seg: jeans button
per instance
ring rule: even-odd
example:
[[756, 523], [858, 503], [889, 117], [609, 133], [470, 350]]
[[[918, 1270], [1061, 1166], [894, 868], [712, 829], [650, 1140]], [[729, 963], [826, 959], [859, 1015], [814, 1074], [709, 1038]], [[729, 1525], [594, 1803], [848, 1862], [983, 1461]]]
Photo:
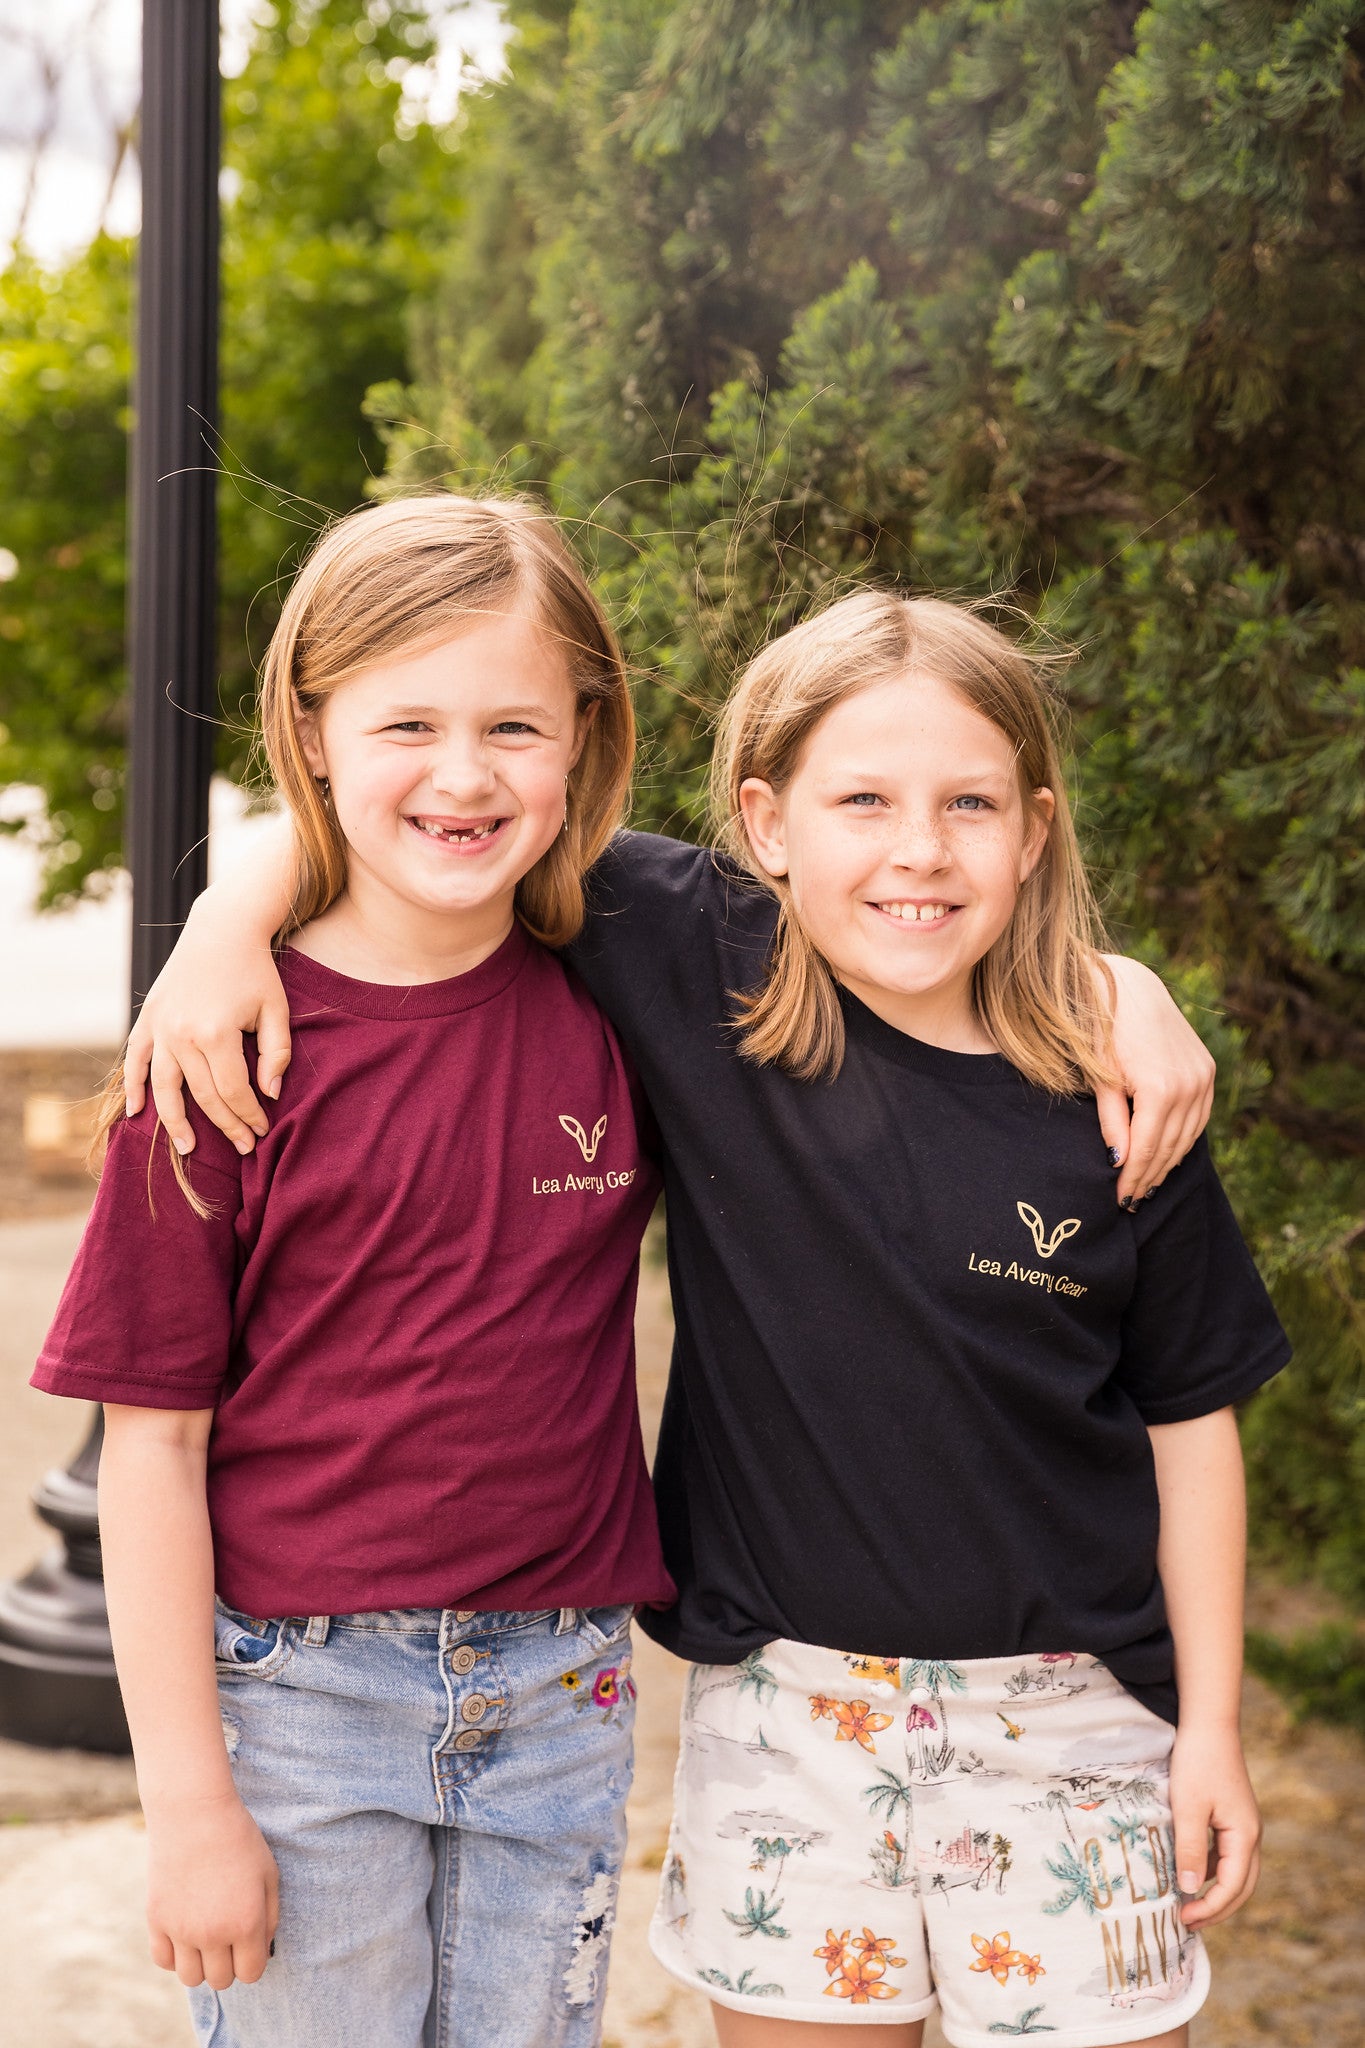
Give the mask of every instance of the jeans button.
[[478, 1660], [478, 1653], [469, 1645], [462, 1645], [452, 1652], [450, 1660], [453, 1671], [461, 1675], [466, 1675], [473, 1669]]
[[490, 1703], [486, 1696], [475, 1692], [464, 1700], [461, 1707], [461, 1715], [466, 1722], [475, 1723], [481, 1721], [487, 1712]]
[[457, 1622], [464, 1623], [476, 1618], [477, 1610], [456, 1610], [455, 1615]]
[[453, 1746], [458, 1751], [469, 1751], [478, 1747], [482, 1741], [482, 1737], [479, 1731], [472, 1729], [466, 1729], [456, 1737]]

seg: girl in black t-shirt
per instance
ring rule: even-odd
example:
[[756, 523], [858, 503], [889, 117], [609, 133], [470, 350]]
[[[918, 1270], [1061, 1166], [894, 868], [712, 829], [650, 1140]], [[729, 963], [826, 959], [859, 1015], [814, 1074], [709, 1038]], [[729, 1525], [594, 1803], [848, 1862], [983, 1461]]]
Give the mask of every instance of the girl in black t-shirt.
[[[842, 2024], [875, 2023], [908, 2048], [935, 2002], [954, 2044], [1043, 2031], [1072, 2047], [1148, 2038], [1182, 2048], [1209, 1981], [1198, 1930], [1240, 1907], [1256, 1883], [1259, 1820], [1238, 1740], [1244, 1523], [1240, 1450], [1230, 1401], [1283, 1362], [1265, 1303], [1237, 1386], [1179, 1350], [1185, 1324], [1173, 1306], [1164, 1383], [1146, 1411], [1082, 1380], [1085, 1353], [1065, 1327], [1072, 1316], [1121, 1364], [1144, 1252], [1129, 1241], [1124, 1271], [1085, 1261], [1089, 1215], [1044, 1210], [1009, 1183], [1018, 1256], [991, 1256], [987, 1204], [978, 1206], [942, 1329], [915, 1333], [935, 1363], [918, 1374], [914, 1430], [930, 1458], [958, 1471], [921, 1548], [943, 1559], [961, 1615], [934, 1641], [771, 1640], [736, 1664], [695, 1665], [688, 1686], [674, 1830], [653, 1937], [661, 1961], [714, 1998], [722, 2048], [809, 2048]], [[735, 1001], [740, 1057], [814, 1085], [840, 1073], [853, 1033], [894, 1063], [897, 1033], [953, 1085], [953, 1058], [997, 1081], [983, 1140], [978, 1090], [953, 1150], [927, 1163], [944, 1185], [991, 1168], [1011, 1172], [1018, 1121], [1108, 1081], [1104, 1009], [1092, 968], [1098, 923], [1074, 834], [1039, 666], [968, 608], [869, 592], [851, 597], [769, 645], [750, 666], [722, 718], [714, 780], [727, 850], [776, 900], [776, 926], [761, 970]], [[1042, 1614], [1099, 1608], [1091, 1578], [1151, 1577], [1146, 1520], [1105, 1527], [1104, 1482], [1121, 1501], [1123, 1461], [1146, 1420], [1160, 1508], [1159, 1564], [1180, 1687], [1177, 1730], [1117, 1679], [1123, 1643], [1038, 1637]], [[1027, 1371], [1045, 1401], [1057, 1376], [1074, 1372], [1073, 1406], [1029, 1438], [1029, 1464], [973, 1473], [970, 1404], [1008, 1399]], [[1090, 1556], [1058, 1552], [1036, 1588], [1014, 1558], [979, 1546], [982, 1519], [1045, 1551], [1052, 1492], [1095, 1487]], [[1029, 1125], [1035, 1190], [1070, 1136], [1061, 1115]], [[919, 1499], [908, 1494], [884, 1544], [914, 1571]], [[883, 1240], [897, 1225], [890, 1183], [863, 1187]], [[974, 1357], [971, 1315], [999, 1316], [992, 1347]], [[998, 1600], [992, 1580], [1030, 1592], [1034, 1618]], [[1228, 1268], [1230, 1307], [1246, 1315], [1246, 1277]], [[856, 1491], [863, 1460], [848, 1455], [834, 1482]], [[957, 1260], [948, 1224], [923, 1257]], [[1211, 1285], [1186, 1259], [1185, 1294]], [[867, 1433], [894, 1426], [869, 1401]], [[850, 1266], [846, 1243], [834, 1242], [826, 1264]], [[984, 1640], [972, 1609], [996, 1615]], [[818, 1531], [822, 1500], [801, 1503]]]

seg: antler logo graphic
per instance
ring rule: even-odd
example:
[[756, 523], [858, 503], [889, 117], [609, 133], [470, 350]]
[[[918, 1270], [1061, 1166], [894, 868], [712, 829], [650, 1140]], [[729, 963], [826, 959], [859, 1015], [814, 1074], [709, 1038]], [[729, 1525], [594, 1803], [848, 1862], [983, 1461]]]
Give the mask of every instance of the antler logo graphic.
[[560, 1125], [576, 1142], [586, 1163], [593, 1163], [599, 1143], [607, 1127], [608, 1118], [605, 1114], [596, 1122], [590, 1139], [576, 1118], [561, 1114], [558, 1119]]
[[1051, 1258], [1061, 1245], [1081, 1228], [1081, 1219], [1066, 1219], [1057, 1226], [1050, 1237], [1046, 1237], [1046, 1228], [1037, 1210], [1026, 1202], [1020, 1201], [1016, 1204], [1018, 1214], [1031, 1232], [1038, 1255], [1042, 1258]]

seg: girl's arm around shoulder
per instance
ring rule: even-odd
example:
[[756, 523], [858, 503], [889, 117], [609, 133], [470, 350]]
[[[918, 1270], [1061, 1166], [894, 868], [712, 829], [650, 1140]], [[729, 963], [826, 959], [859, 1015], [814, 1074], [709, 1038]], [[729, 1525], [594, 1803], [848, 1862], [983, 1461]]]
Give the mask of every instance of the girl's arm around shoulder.
[[1179, 1161], [1186, 1157], [1209, 1121], [1216, 1075], [1215, 1063], [1158, 976], [1142, 964], [1125, 956], [1101, 956], [1112, 983], [1112, 1047], [1121, 1085], [1100, 1091], [1097, 1099], [1102, 1130], [1120, 1174], [1116, 1190], [1121, 1203], [1131, 1207], [1161, 1185]]
[[262, 1976], [278, 1919], [278, 1881], [271, 1853], [235, 1791], [224, 1740], [215, 1669], [213, 1551], [206, 1497], [206, 1457], [214, 1410], [171, 1410], [110, 1404], [99, 1474], [99, 1519], [111, 1635], [148, 1829], [149, 1861], [147, 1916], [152, 1959], [191, 1986], [206, 1981], [216, 1989]]
[[[1170, 1763], [1177, 1883], [1185, 1898], [1182, 1916], [1187, 1927], [1206, 1927], [1230, 1916], [1252, 1895], [1259, 1872], [1260, 1817], [1242, 1753], [1240, 1723], [1245, 1555], [1245, 1489], [1236, 1417], [1229, 1407], [1190, 1420], [1150, 1428], [1160, 1503], [1159, 1569], [1175, 1651], [1180, 1720]], [[1210, 1877], [1213, 1883], [1202, 1898], [1194, 1897]]]
[[124, 1055], [127, 1114], [136, 1115], [144, 1105], [149, 1074], [158, 1115], [182, 1155], [195, 1149], [195, 1132], [183, 1102], [185, 1084], [210, 1120], [245, 1155], [268, 1129], [267, 1116], [251, 1084], [242, 1047], [243, 1033], [256, 1032], [258, 1049], [257, 1085], [261, 1095], [274, 1100], [291, 1055], [289, 1008], [271, 950], [272, 939], [288, 916], [293, 874], [291, 829], [283, 822], [198, 898], [168, 963], [147, 994]]
[[585, 927], [567, 951], [574, 968], [613, 1020], [624, 1027], [644, 1016], [668, 973], [678, 973], [699, 990], [712, 984], [717, 951], [755, 938], [765, 946], [776, 916], [773, 896], [716, 850], [653, 833], [621, 831], [585, 878]]

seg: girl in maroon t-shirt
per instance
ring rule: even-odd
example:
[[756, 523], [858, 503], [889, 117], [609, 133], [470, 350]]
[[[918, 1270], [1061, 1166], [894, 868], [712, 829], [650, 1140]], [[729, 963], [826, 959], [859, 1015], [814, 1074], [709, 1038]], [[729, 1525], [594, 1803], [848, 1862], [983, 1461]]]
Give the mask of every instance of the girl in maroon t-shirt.
[[108, 1405], [99, 1499], [110, 1622], [148, 1826], [151, 1953], [187, 1985], [200, 2040], [275, 2048], [366, 2039], [378, 2048], [532, 2048], [597, 2041], [631, 1767], [630, 1612], [669, 1598], [635, 1410], [632, 1335], [636, 1255], [658, 1182], [636, 1139], [636, 1085], [608, 1024], [553, 954], [583, 922], [582, 876], [619, 822], [634, 745], [627, 679], [613, 634], [554, 529], [526, 505], [433, 497], [354, 514], [325, 536], [292, 588], [266, 660], [261, 697], [265, 752], [294, 824], [297, 874], [281, 952], [296, 1052], [267, 1140], [244, 1158], [204, 1119], [191, 1166], [149, 1113], [106, 1119], [110, 1143], [96, 1203], [34, 1383]]

